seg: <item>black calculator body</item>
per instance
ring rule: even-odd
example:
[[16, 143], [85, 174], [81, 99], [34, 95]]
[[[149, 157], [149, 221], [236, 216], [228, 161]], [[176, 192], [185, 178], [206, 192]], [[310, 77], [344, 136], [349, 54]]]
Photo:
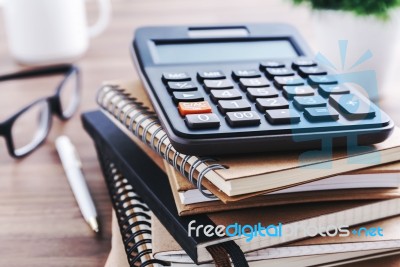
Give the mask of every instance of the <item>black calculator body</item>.
[[386, 139], [394, 128], [394, 124], [387, 114], [352, 87], [342, 84], [340, 78], [313, 60], [314, 56], [304, 40], [294, 28], [285, 24], [254, 24], [242, 26], [191, 27], [180, 26], [174, 27], [145, 27], [137, 29], [131, 48], [131, 53], [144, 85], [162, 125], [175, 149], [180, 153], [199, 155], [211, 155], [318, 148], [323, 144], [331, 144], [335, 146], [354, 146], [377, 143]]

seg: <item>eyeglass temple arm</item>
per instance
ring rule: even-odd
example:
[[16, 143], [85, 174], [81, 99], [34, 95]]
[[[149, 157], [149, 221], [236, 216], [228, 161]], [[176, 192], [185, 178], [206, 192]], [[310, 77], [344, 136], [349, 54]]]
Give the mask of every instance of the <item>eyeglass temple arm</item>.
[[59, 65], [48, 67], [44, 67], [26, 70], [14, 73], [4, 75], [0, 75], [0, 82], [9, 80], [36, 77], [44, 76], [53, 75], [64, 73], [67, 73], [74, 69], [77, 69], [77, 67], [71, 64], [62, 64], [64, 65]]

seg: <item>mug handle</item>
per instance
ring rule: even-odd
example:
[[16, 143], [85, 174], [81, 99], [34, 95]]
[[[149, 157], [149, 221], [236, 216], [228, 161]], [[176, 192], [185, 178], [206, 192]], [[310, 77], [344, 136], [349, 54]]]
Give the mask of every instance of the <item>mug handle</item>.
[[102, 33], [106, 28], [110, 21], [111, 15], [111, 5], [110, 0], [98, 0], [99, 12], [99, 16], [96, 22], [92, 25], [88, 27], [88, 33], [90, 37], [91, 38], [95, 37]]

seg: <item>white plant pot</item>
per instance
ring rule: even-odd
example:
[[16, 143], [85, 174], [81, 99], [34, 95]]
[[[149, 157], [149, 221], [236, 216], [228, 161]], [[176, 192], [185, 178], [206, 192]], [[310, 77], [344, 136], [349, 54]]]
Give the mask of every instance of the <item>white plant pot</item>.
[[[391, 14], [390, 19], [385, 21], [372, 16], [358, 16], [350, 12], [334, 11], [313, 11], [313, 24], [315, 29], [315, 33], [317, 48], [316, 52], [320, 53], [330, 61], [335, 66], [339, 73], [356, 73], [353, 75], [362, 75], [363, 71], [366, 75], [367, 73], [366, 78], [370, 79], [371, 73], [376, 75], [376, 86], [372, 85], [364, 91], [371, 99], [377, 101], [380, 97], [384, 97], [386, 91], [385, 84], [388, 73], [393, 64], [395, 48], [398, 44], [400, 32], [399, 27], [399, 18], [400, 12], [397, 10]], [[370, 58], [355, 66], [354, 65], [369, 49], [372, 55]], [[339, 40], [347, 41], [347, 49], [341, 48], [346, 53], [342, 54], [339, 46]]]

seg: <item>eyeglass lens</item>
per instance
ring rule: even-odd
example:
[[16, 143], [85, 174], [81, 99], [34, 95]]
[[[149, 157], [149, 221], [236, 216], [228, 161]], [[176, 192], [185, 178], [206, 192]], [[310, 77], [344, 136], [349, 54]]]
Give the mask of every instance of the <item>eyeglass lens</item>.
[[48, 132], [51, 117], [51, 113], [49, 103], [44, 100], [38, 102], [23, 113], [18, 117], [12, 126], [11, 130], [14, 147], [14, 152], [17, 156], [21, 156], [29, 152], [39, 145], [46, 137]]
[[78, 76], [77, 72], [72, 72], [66, 79], [62, 85], [60, 92], [61, 111], [64, 118], [70, 118], [74, 113], [78, 107], [79, 103], [79, 83]]

